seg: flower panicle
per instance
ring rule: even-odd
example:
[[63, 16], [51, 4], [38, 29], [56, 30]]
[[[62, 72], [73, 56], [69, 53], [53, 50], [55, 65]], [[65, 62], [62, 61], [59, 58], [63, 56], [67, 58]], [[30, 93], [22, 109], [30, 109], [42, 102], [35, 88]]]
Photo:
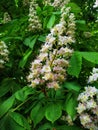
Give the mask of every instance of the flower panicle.
[[96, 130], [96, 127], [98, 130], [98, 89], [93, 86], [87, 86], [86, 88], [85, 86], [85, 91], [79, 94], [78, 99], [79, 103], [77, 108], [76, 108], [79, 115], [80, 120], [81, 124], [85, 127], [84, 128], [95, 130]]
[[58, 8], [62, 8], [62, 7], [70, 2], [70, 0], [54, 0], [54, 3], [53, 1], [52, 6], [56, 7], [56, 8], [60, 7]]
[[[57, 24], [51, 29], [49, 34], [47, 35], [46, 40], [44, 45], [42, 45], [41, 49], [38, 56], [36, 58], [31, 64], [30, 73], [28, 77], [27, 78], [30, 83], [30, 86], [33, 87], [41, 86], [45, 86], [48, 88], [54, 88], [55, 90], [61, 87], [59, 86], [65, 81], [67, 77], [66, 68], [67, 68], [69, 64], [69, 60], [74, 50], [72, 48], [71, 50], [70, 44], [74, 43], [74, 33], [71, 33], [67, 34], [67, 33], [69, 30], [73, 32], [75, 31], [75, 24], [74, 19], [75, 21], [74, 14], [73, 16], [71, 12], [70, 14], [70, 9], [64, 7], [63, 10], [61, 10], [62, 13], [61, 18], [59, 23]], [[67, 12], [67, 13], [64, 12], [68, 11]], [[66, 19], [67, 16], [67, 21]]]
[[37, 2], [35, 1], [37, 0], [31, 0], [29, 10], [29, 21], [28, 19], [29, 23], [28, 30], [33, 32], [38, 31], [40, 31], [42, 29], [42, 25], [40, 20], [37, 14], [36, 10], [38, 6]]
[[0, 41], [0, 68], [3, 68], [5, 63], [9, 60], [8, 55], [9, 53], [8, 48], [5, 43], [4, 41]]

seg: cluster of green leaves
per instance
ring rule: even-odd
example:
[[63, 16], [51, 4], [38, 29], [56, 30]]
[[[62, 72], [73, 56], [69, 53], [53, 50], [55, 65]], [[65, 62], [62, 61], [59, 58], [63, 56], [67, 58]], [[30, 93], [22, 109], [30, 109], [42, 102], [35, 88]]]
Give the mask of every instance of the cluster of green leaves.
[[[24, 6], [21, 0], [4, 0], [0, 2], [0, 40], [5, 41], [9, 48], [10, 53], [9, 56], [9, 62], [5, 64], [5, 68], [0, 69], [0, 81], [1, 79], [0, 86], [0, 129], [3, 130], [9, 129], [10, 130], [33, 130], [31, 129], [38, 130], [82, 130], [80, 123], [74, 121], [74, 126], [68, 126], [67, 122], [62, 120], [62, 116], [70, 115], [73, 121], [77, 115], [76, 108], [78, 103], [77, 101], [77, 97], [86, 83], [87, 77], [91, 71], [92, 68], [98, 66], [98, 23], [95, 22], [98, 16], [97, 11], [96, 13], [97, 8], [92, 8], [94, 4], [95, 0], [86, 0], [88, 1], [83, 0], [77, 1], [79, 0], [72, 0], [68, 5], [71, 9], [71, 11], [75, 14], [76, 20], [76, 42], [71, 46], [75, 51], [72, 56], [70, 60], [70, 64], [68, 70], [67, 69], [68, 77], [67, 82], [64, 82], [59, 90], [56, 91], [52, 89], [48, 90], [43, 88], [41, 89], [35, 88], [33, 89], [27, 86], [26, 76], [28, 75], [30, 63], [37, 55], [42, 44], [44, 44], [46, 36], [51, 28], [59, 21], [60, 15], [60, 10], [55, 10], [55, 8], [51, 6], [45, 6], [42, 4], [42, 0], [39, 0], [38, 3], [39, 5], [37, 9], [37, 13], [41, 21], [43, 29], [41, 32], [28, 32], [28, 20], [29, 6], [27, 5]], [[4, 12], [8, 12], [11, 18], [10, 22], [4, 24], [2, 21]]]
[[[8, 128], [12, 130], [13, 129], [18, 130], [16, 129], [23, 130], [29, 130], [33, 128], [34, 129], [44, 130], [49, 129], [58, 128], [58, 125], [57, 120], [60, 124], [62, 121], [60, 118], [62, 115], [62, 113], [68, 113], [73, 119], [76, 115], [76, 112], [77, 100], [76, 100], [80, 89], [82, 88], [76, 83], [75, 82], [71, 83], [68, 82], [63, 84], [62, 89], [56, 91], [54, 90], [49, 90], [47, 91], [43, 90], [44, 92], [34, 89], [27, 87], [29, 86], [23, 87], [23, 88], [16, 91], [13, 95], [8, 98], [5, 96], [8, 96], [6, 94], [10, 93], [9, 90], [12, 91], [9, 89], [14, 89], [15, 85], [17, 86], [14, 81], [11, 80], [13, 79], [5, 79], [1, 84], [0, 93], [0, 97], [2, 97], [3, 101], [1, 101], [0, 110], [0, 119], [1, 117], [0, 123], [1, 121], [0, 129], [5, 130]], [[65, 126], [65, 121], [59, 128], [63, 130], [63, 128], [68, 129], [66, 128], [72, 129], [72, 128], [76, 129], [75, 128], [82, 130], [80, 128], [75, 126], [69, 127], [66, 124]], [[64, 90], [67, 88], [68, 90], [67, 94], [66, 96]], [[3, 98], [5, 97], [8, 99]], [[50, 121], [51, 123], [48, 122]], [[9, 83], [10, 81], [10, 85]], [[40, 126], [41, 124], [41, 128]]]

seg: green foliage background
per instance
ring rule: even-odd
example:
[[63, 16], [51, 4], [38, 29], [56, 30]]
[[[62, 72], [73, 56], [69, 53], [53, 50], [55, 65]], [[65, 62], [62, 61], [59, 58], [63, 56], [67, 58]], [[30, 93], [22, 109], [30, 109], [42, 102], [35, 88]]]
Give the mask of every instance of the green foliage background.
[[[44, 44], [45, 38], [48, 33], [50, 28], [57, 23], [58, 23], [60, 15], [60, 11], [56, 11], [53, 7], [49, 6], [45, 7], [41, 6], [37, 10], [39, 16], [42, 22], [43, 28], [42, 32], [28, 32], [27, 27], [28, 29], [28, 20], [29, 6], [27, 5], [24, 6], [22, 0], [0, 0], [0, 40], [4, 40], [8, 47], [10, 52], [9, 57], [10, 61], [5, 64], [5, 68], [0, 69], [0, 130], [60, 130], [84, 130], [81, 126], [79, 121], [75, 121], [73, 126], [68, 126], [67, 122], [61, 121], [61, 116], [69, 114], [73, 120], [76, 115], [77, 97], [81, 90], [85, 87], [87, 78], [91, 71], [93, 67], [98, 67], [98, 22], [95, 22], [98, 17], [98, 9], [93, 7], [95, 0], [71, 0], [71, 2], [67, 5], [71, 7], [71, 11], [75, 14], [76, 20], [76, 43], [72, 46], [75, 51], [70, 61], [70, 66], [67, 71], [68, 73], [68, 77], [67, 81], [62, 86], [62, 88], [56, 91], [52, 89], [47, 91], [41, 90], [35, 88], [33, 89], [29, 87], [26, 78], [28, 74], [31, 61], [36, 57], [42, 44]], [[5, 12], [8, 12], [12, 20], [10, 22], [3, 24], [3, 16]], [[42, 0], [38, 0], [40, 5]], [[85, 35], [88, 33], [89, 31], [89, 35]], [[95, 86], [98, 87], [98, 85]]]

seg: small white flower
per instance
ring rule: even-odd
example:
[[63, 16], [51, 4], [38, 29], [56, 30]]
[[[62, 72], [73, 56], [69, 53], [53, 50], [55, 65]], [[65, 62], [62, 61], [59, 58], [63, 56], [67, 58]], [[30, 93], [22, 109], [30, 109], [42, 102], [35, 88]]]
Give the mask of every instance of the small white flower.
[[51, 72], [51, 69], [49, 65], [44, 65], [46, 66], [43, 66], [41, 73], [42, 71], [42, 73], [46, 73]]
[[93, 72], [92, 70], [93, 73], [98, 73], [98, 68], [93, 68]]
[[93, 86], [94, 87], [90, 86], [87, 86], [89, 87], [85, 87], [85, 91], [86, 89], [85, 94], [86, 92], [88, 96], [89, 95], [91, 97], [92, 97], [97, 94], [98, 90]]
[[49, 44], [44, 44], [46, 45], [43, 45], [41, 50], [39, 51], [42, 52], [46, 53], [49, 49], [50, 48]]
[[53, 80], [54, 77], [52, 73], [48, 72], [50, 73], [45, 73], [44, 77], [41, 77], [47, 81], [48, 80]]
[[73, 121], [70, 115], [69, 115], [65, 117], [65, 119], [68, 123], [69, 125], [73, 125]]
[[48, 55], [48, 53], [40, 53], [40, 56], [39, 54], [38, 59], [40, 59], [42, 61], [46, 60]]
[[85, 113], [86, 114], [81, 114], [80, 119], [82, 125], [84, 126], [88, 123], [91, 123], [93, 121], [91, 120], [89, 115]]
[[97, 106], [96, 102], [92, 99], [88, 101], [87, 102], [87, 106], [86, 104], [87, 108], [87, 109], [91, 109], [96, 107]]
[[86, 111], [86, 107], [85, 104], [81, 103], [79, 103], [77, 108], [76, 108], [78, 113], [81, 114], [85, 109]]
[[85, 93], [81, 93], [78, 97], [78, 101], [85, 102], [88, 100], [89, 95], [88, 95]]

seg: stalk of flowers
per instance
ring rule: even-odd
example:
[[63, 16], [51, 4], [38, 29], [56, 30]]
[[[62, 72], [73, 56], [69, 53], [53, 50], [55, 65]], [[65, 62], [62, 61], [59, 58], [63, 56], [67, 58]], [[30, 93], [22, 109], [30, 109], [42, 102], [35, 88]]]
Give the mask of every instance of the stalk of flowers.
[[28, 19], [29, 23], [29, 28], [28, 26], [29, 30], [30, 31], [34, 31], [32, 32], [36, 31], [40, 31], [42, 29], [42, 25], [40, 20], [37, 14], [36, 10], [38, 6], [37, 2], [35, 1], [37, 0], [31, 0], [29, 10], [29, 21]]
[[3, 22], [4, 24], [10, 22], [11, 20], [11, 18], [9, 14], [7, 13], [9, 12], [5, 12], [3, 18]]
[[71, 12], [70, 14], [70, 8], [65, 8], [64, 6], [61, 11], [62, 15], [61, 16], [60, 22], [51, 29], [50, 32], [46, 38], [46, 41], [44, 45], [43, 44], [39, 54], [35, 60], [31, 63], [30, 73], [28, 77], [27, 76], [28, 82], [30, 82], [30, 87], [45, 86], [49, 88], [53, 88], [56, 89], [60, 88], [60, 85], [65, 81], [67, 76], [66, 72], [66, 68], [67, 68], [69, 64], [69, 60], [73, 52], [73, 49], [70, 48], [70, 44], [74, 42], [74, 33], [70, 33], [68, 35], [69, 28], [71, 32], [71, 28], [72, 30], [72, 32], [75, 31], [75, 24], [74, 20], [75, 20], [74, 16]]
[[70, 0], [65, 0], [67, 1], [63, 0], [55, 0], [51, 2], [51, 0], [44, 0], [43, 3], [45, 5], [49, 5], [55, 7], [57, 9], [58, 8], [62, 8], [62, 7], [70, 2]]
[[94, 83], [92, 82], [98, 81], [98, 68], [93, 68], [93, 69], [90, 76], [89, 77], [87, 82], [90, 83]]
[[0, 41], [0, 68], [4, 67], [4, 63], [8, 61], [8, 56], [9, 52], [7, 47], [4, 41]]
[[98, 129], [98, 89], [97, 89], [93, 86], [94, 87], [90, 86], [87, 86], [89, 87], [85, 87], [85, 91], [79, 94], [78, 99], [79, 103], [77, 109], [77, 111], [79, 115], [80, 121], [81, 123], [84, 127], [85, 128], [92, 130], [94, 130]]

